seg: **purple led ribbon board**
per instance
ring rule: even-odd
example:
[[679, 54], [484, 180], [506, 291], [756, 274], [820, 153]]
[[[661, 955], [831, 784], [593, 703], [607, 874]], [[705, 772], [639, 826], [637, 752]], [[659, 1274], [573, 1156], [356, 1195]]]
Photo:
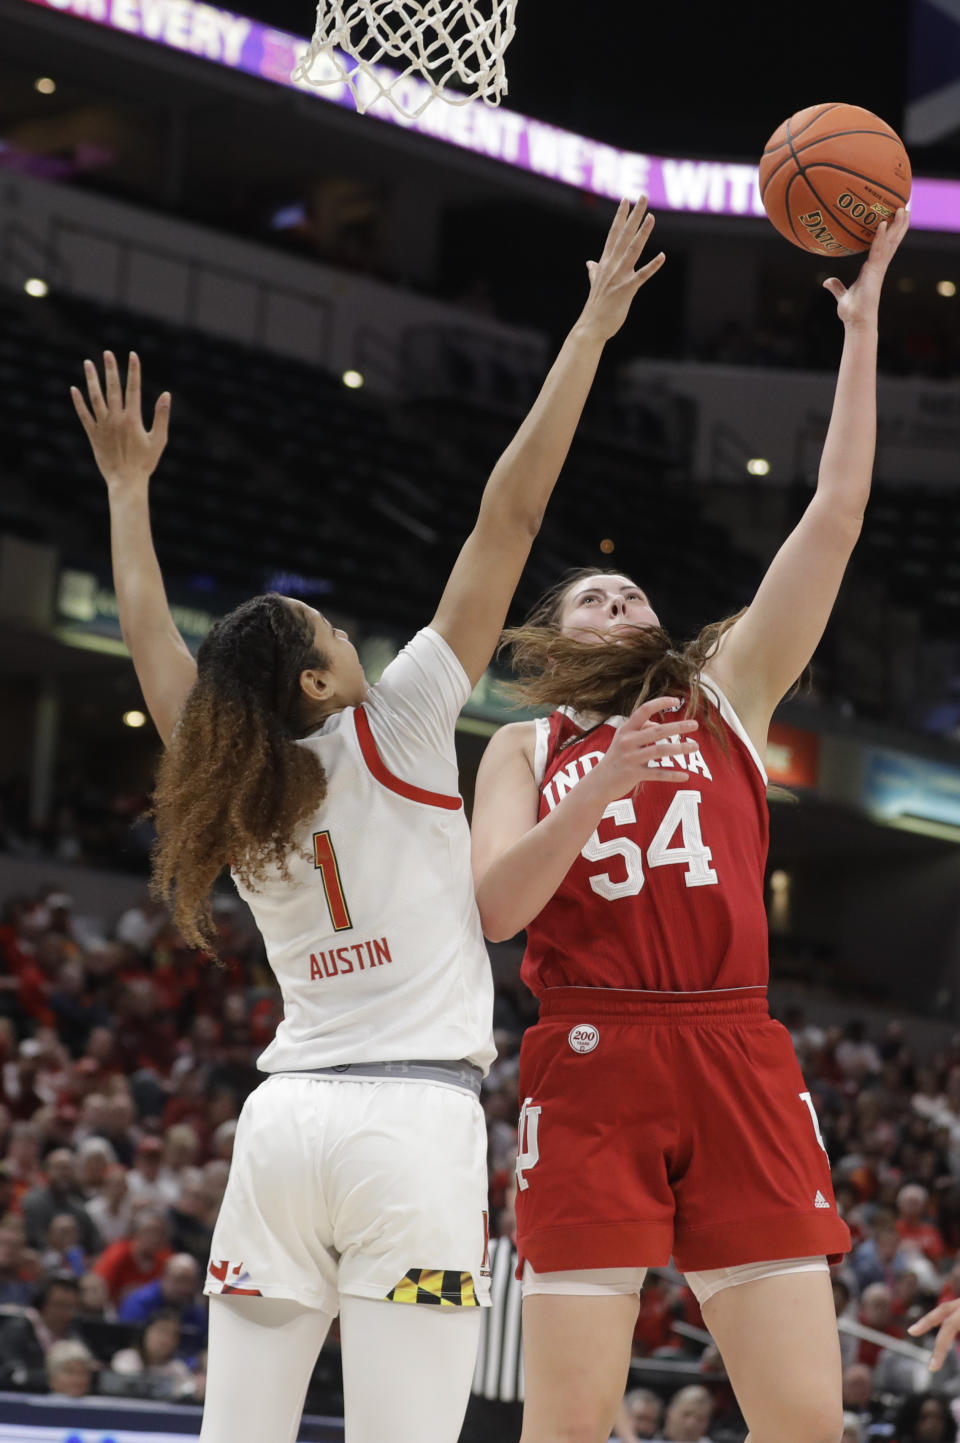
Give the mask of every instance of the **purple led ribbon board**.
[[[481, 102], [455, 107], [436, 99], [414, 120], [407, 119], [382, 97], [371, 102], [367, 115], [593, 194], [617, 200], [646, 192], [653, 209], [723, 216], [763, 216], [754, 166], [740, 163], [665, 158], [617, 149], [502, 108], [490, 109]], [[198, 0], [23, 0], [49, 10], [67, 14], [293, 88], [349, 109], [356, 108], [349, 88], [343, 81], [320, 90], [292, 82], [291, 75], [308, 41]], [[913, 178], [911, 222], [918, 229], [960, 233], [960, 181]], [[428, 90], [425, 82], [408, 76], [406, 98], [422, 99]]]

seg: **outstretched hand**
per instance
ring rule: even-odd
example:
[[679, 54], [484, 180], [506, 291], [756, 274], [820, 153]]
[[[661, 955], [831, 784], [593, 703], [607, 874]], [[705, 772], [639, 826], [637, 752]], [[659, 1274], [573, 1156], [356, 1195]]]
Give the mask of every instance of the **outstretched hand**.
[[92, 447], [96, 463], [109, 487], [146, 482], [154, 471], [167, 442], [171, 395], [164, 391], [156, 402], [151, 430], [146, 430], [142, 420], [140, 363], [136, 353], [130, 352], [125, 393], [123, 389], [116, 357], [108, 350], [104, 355], [105, 395], [95, 365], [89, 359], [83, 363], [90, 407], [77, 386], [71, 386], [70, 391], [74, 406]]
[[960, 1300], [953, 1299], [939, 1305], [928, 1312], [907, 1329], [911, 1336], [921, 1336], [939, 1325], [939, 1330], [928, 1366], [931, 1372], [939, 1371], [955, 1342], [960, 1329]]
[[838, 315], [845, 325], [875, 324], [883, 281], [888, 267], [909, 227], [909, 215], [905, 208], [900, 208], [891, 222], [881, 222], [857, 279], [848, 290], [838, 278], [829, 278], [822, 284], [838, 302]]
[[590, 293], [580, 320], [580, 325], [590, 325], [605, 341], [616, 334], [624, 322], [636, 293], [663, 265], [666, 256], [662, 251], [639, 270], [637, 264], [654, 228], [654, 216], [647, 212], [647, 198], [643, 195], [632, 208], [626, 200], [621, 200], [609, 231], [600, 260], [586, 262], [590, 280]]

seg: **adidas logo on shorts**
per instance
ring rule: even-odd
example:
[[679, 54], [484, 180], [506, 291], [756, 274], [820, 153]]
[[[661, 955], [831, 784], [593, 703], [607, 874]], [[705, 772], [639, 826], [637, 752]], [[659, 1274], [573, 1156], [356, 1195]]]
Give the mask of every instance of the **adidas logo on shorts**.
[[818, 1190], [815, 1197], [815, 1207], [819, 1209], [829, 1209], [831, 1205], [826, 1199], [820, 1190]]

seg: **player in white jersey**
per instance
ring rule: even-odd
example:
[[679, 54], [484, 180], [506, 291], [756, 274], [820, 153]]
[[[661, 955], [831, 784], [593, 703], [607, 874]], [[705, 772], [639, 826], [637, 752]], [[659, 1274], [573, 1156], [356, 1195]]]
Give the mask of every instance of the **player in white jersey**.
[[433, 620], [370, 687], [347, 635], [302, 602], [274, 595], [254, 598], [215, 624], [193, 661], [170, 616], [149, 528], [148, 483], [166, 442], [170, 397], [160, 396], [150, 433], [142, 425], [139, 362], [131, 356], [124, 394], [115, 358], [105, 355], [105, 393], [92, 362], [85, 363], [89, 407], [76, 387], [72, 397], [109, 490], [114, 572], [121, 623], [151, 715], [167, 748], [158, 777], [155, 876], [188, 940], [210, 942], [209, 888], [227, 863], [256, 918], [283, 995], [284, 1018], [259, 1064], [270, 1078], [248, 1098], [240, 1118], [230, 1178], [215, 1232], [206, 1289], [212, 1300], [203, 1443], [293, 1443], [311, 1371], [332, 1319], [340, 1313], [347, 1440], [358, 1443], [454, 1443], [463, 1420], [477, 1348], [480, 1305], [488, 1302], [485, 1129], [478, 1088], [492, 1057], [492, 981], [473, 896], [468, 831], [457, 789], [454, 721], [493, 654], [507, 608], [571, 440], [606, 340], [621, 327], [637, 290], [662, 264], [663, 255], [636, 269], [653, 224], [642, 202], [619, 207], [599, 262], [589, 262], [590, 294], [528, 417], [486, 483], [476, 524], [456, 562]]

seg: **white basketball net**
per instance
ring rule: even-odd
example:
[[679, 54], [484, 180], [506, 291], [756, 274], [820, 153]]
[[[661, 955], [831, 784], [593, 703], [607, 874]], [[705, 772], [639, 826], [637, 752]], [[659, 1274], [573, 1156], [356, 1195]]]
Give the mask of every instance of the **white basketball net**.
[[436, 96], [457, 106], [479, 98], [489, 106], [497, 106], [508, 90], [503, 55], [514, 34], [515, 0], [355, 0], [319, 0], [317, 23], [311, 45], [293, 73], [293, 79], [320, 88], [348, 83], [360, 114], [382, 96], [409, 119], [419, 115]]

